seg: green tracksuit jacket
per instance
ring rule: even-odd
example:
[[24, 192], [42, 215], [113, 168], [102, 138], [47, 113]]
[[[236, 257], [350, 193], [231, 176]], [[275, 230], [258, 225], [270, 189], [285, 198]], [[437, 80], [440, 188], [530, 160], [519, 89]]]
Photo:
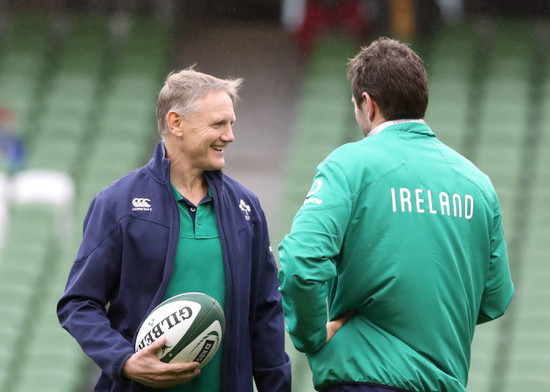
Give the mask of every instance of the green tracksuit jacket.
[[[414, 391], [465, 391], [470, 361], [470, 349], [476, 325], [502, 316], [512, 297], [513, 289], [497, 196], [489, 179], [469, 161], [439, 141], [424, 122], [398, 122], [378, 134], [337, 148], [318, 166], [311, 190], [293, 222], [291, 231], [280, 245], [280, 282], [287, 328], [295, 347], [307, 354], [316, 390], [338, 382], [369, 382]], [[326, 322], [349, 310], [357, 312], [326, 345]]]

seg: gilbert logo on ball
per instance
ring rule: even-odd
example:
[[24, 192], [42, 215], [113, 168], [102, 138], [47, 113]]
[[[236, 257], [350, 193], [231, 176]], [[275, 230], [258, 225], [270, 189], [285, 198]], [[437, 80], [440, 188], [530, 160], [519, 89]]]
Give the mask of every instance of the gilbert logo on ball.
[[223, 310], [215, 299], [203, 293], [185, 293], [173, 297], [166, 300], [159, 305], [147, 316], [139, 330], [136, 339], [135, 348], [136, 352], [148, 346], [161, 337], [166, 336], [166, 342], [163, 348], [156, 355], [164, 362], [200, 362], [200, 369], [209, 362], [220, 347], [225, 328], [225, 319]]

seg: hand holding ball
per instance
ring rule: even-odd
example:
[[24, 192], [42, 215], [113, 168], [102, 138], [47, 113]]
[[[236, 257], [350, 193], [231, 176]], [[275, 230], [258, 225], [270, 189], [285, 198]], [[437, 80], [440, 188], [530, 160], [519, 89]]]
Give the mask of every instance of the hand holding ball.
[[211, 360], [221, 345], [225, 328], [225, 319], [223, 310], [215, 299], [203, 293], [184, 293], [168, 299], [160, 304], [150, 313], [142, 324], [138, 333], [135, 345], [135, 352], [148, 346], [161, 337], [166, 336], [165, 345], [156, 353], [162, 362], [199, 362], [201, 369]]

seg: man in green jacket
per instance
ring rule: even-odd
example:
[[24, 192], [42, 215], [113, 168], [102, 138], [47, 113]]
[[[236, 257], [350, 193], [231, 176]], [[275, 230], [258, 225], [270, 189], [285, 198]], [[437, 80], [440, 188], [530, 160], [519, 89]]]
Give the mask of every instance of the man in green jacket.
[[365, 137], [361, 141], [344, 145], [334, 151], [318, 166], [312, 186], [294, 220], [291, 231], [280, 245], [281, 270], [279, 276], [288, 331], [296, 348], [307, 354], [315, 387], [319, 391], [368, 391], [463, 392], [466, 388], [475, 325], [501, 317], [511, 300], [513, 289], [497, 196], [489, 178], [465, 158], [439, 141], [423, 119], [428, 101], [427, 76], [421, 59], [407, 46], [394, 40], [382, 38], [363, 48], [349, 63], [348, 75], [350, 79], [356, 119]]

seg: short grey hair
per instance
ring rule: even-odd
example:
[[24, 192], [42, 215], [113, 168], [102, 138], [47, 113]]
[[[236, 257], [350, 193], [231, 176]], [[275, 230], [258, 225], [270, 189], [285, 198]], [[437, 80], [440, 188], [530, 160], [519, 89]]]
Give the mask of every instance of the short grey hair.
[[192, 66], [183, 70], [171, 72], [166, 79], [164, 85], [160, 91], [158, 97], [157, 112], [158, 132], [163, 139], [168, 131], [168, 127], [166, 119], [169, 112], [175, 111], [188, 120], [197, 110], [197, 101], [212, 92], [223, 90], [229, 95], [234, 104], [239, 100], [238, 91], [242, 83], [242, 79], [220, 79], [210, 75], [195, 71]]

